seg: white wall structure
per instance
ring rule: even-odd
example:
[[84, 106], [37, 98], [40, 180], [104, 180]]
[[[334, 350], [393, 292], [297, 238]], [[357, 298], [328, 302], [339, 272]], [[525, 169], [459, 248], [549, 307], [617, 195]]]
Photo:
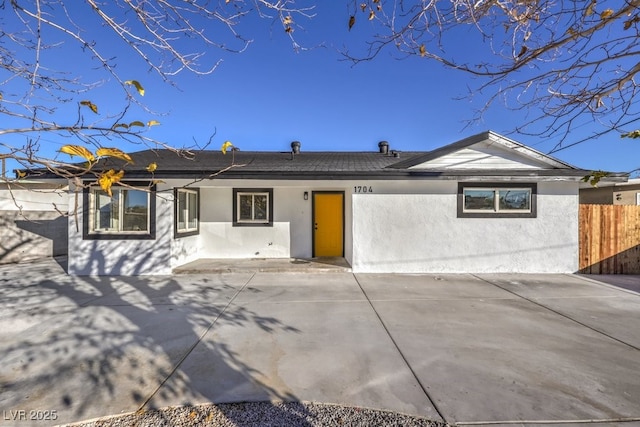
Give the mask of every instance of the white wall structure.
[[457, 182], [432, 182], [433, 192], [429, 194], [353, 195], [353, 229], [354, 251], [352, 266], [354, 272], [455, 273], [517, 272], [522, 273], [574, 273], [578, 266], [578, 183], [554, 182], [538, 183], [537, 218], [457, 218]]
[[[106, 276], [115, 275], [129, 276], [146, 275], [163, 275], [170, 274], [172, 270], [171, 260], [173, 248], [173, 197], [170, 190], [159, 194], [156, 198], [156, 238], [152, 240], [83, 240], [83, 218], [84, 210], [88, 208], [79, 202], [77, 215], [70, 215], [68, 224], [69, 234], [69, 249], [68, 274], [81, 276], [94, 275]], [[74, 188], [71, 188], [71, 198], [76, 199]], [[78, 194], [78, 199], [82, 201], [82, 188]], [[163, 185], [157, 190], [168, 190], [168, 187]]]
[[64, 213], [68, 211], [68, 197], [65, 181], [16, 181], [0, 180], [0, 263], [9, 263], [63, 255], [67, 254], [67, 223]]
[[[343, 191], [345, 195], [345, 257], [355, 272], [401, 272], [408, 273], [431, 272], [471, 273], [492, 272], [564, 273], [577, 271], [578, 261], [578, 182], [539, 182], [538, 186], [536, 218], [457, 218], [457, 181], [421, 180], [371, 180], [366, 182], [367, 193], [354, 192], [365, 185], [362, 181], [302, 181], [254, 180], [249, 184], [232, 180], [219, 180], [200, 188], [200, 233], [194, 236], [174, 238], [172, 186], [182, 184], [167, 179], [156, 202], [156, 240], [82, 240], [82, 212], [77, 216], [80, 222], [76, 232], [75, 215], [69, 218], [69, 248], [74, 255], [69, 262], [69, 273], [80, 275], [127, 275], [170, 274], [173, 268], [200, 258], [232, 259], [245, 258], [312, 258], [312, 208], [311, 195], [313, 191]], [[269, 227], [237, 227], [232, 224], [232, 189], [245, 187], [273, 188], [274, 206], [274, 224]], [[302, 197], [305, 191], [310, 195], [307, 201]]]

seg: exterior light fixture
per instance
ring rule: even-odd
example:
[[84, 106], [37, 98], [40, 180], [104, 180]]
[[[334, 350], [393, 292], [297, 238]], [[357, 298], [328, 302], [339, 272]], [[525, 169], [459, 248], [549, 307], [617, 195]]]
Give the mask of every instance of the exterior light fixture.
[[308, 192], [309, 191], [305, 191], [303, 196], [304, 198], [304, 200], [308, 200], [309, 195]]

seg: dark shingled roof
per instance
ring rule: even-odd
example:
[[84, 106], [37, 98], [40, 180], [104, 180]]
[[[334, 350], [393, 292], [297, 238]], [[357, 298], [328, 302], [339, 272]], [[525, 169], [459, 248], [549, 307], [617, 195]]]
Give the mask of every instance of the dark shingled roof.
[[[398, 156], [376, 152], [302, 152], [296, 155], [289, 152], [274, 152], [230, 151], [225, 154], [218, 150], [198, 151], [185, 156], [170, 150], [147, 150], [130, 153], [133, 163], [115, 158], [101, 158], [92, 170], [124, 170], [128, 179], [171, 178], [207, 178], [223, 170], [216, 178], [225, 179], [358, 179], [362, 178], [377, 179], [399, 179], [411, 177], [453, 179], [463, 176], [496, 177], [518, 176], [528, 178], [551, 176], [567, 176], [582, 177], [589, 172], [578, 169], [560, 169], [534, 170], [530, 169], [488, 170], [412, 170], [398, 165], [408, 162], [413, 163], [410, 159], [423, 157], [429, 152], [398, 152]], [[150, 163], [156, 163], [157, 167], [153, 176], [146, 169]]]
[[[398, 158], [391, 154], [386, 155], [378, 152], [302, 152], [296, 155], [289, 152], [278, 152], [230, 151], [223, 155], [221, 151], [195, 151], [193, 156], [184, 156], [169, 150], [146, 150], [130, 154], [134, 164], [128, 164], [122, 160], [114, 158], [103, 158], [93, 168], [98, 170], [107, 169], [124, 170], [128, 177], [141, 176], [149, 177], [146, 167], [151, 163], [157, 163], [156, 176], [176, 177], [180, 176], [209, 175], [225, 169], [224, 176], [234, 178], [261, 175], [261, 177], [314, 176], [326, 178], [333, 176], [396, 174], [406, 172], [386, 170], [387, 166], [391, 165], [409, 156], [424, 154], [424, 152], [401, 152]], [[233, 164], [231, 169], [225, 170]]]
[[[127, 179], [154, 179], [173, 178], [206, 179], [214, 176], [220, 179], [305, 179], [309, 180], [354, 179], [405, 179], [409, 178], [428, 179], [457, 179], [461, 177], [483, 177], [533, 179], [537, 177], [583, 177], [590, 172], [579, 169], [556, 169], [460, 170], [425, 170], [407, 169], [418, 159], [424, 158], [429, 152], [398, 152], [398, 156], [376, 152], [302, 152], [296, 155], [289, 152], [274, 152], [230, 151], [225, 154], [218, 150], [197, 151], [187, 155], [164, 149], [165, 150], [148, 150], [130, 153], [133, 163], [111, 157], [102, 158], [93, 167], [94, 172], [111, 169], [124, 170]], [[51, 172], [43, 170], [29, 170], [28, 175], [40, 178], [60, 178]], [[145, 169], [153, 162], [158, 166], [153, 175]]]
[[[319, 180], [342, 179], [457, 179], [474, 178], [506, 180], [513, 179], [523, 180], [550, 177], [550, 179], [569, 177], [574, 180], [585, 176], [590, 172], [579, 169], [494, 133], [487, 131], [432, 151], [410, 152], [394, 151], [384, 154], [376, 151], [366, 152], [323, 152], [303, 151], [299, 153], [285, 152], [228, 151], [225, 155], [219, 150], [206, 150], [190, 152], [183, 152], [172, 150], [148, 150], [130, 153], [133, 163], [111, 157], [102, 158], [93, 167], [93, 171], [114, 170], [124, 170], [127, 179], [152, 179], [175, 178], [204, 179], [214, 177], [224, 179], [298, 179]], [[533, 157], [549, 167], [541, 169], [463, 169], [457, 170], [448, 168], [440, 170], [411, 169], [411, 167], [485, 140], [521, 151], [523, 155]], [[24, 171], [29, 175], [44, 178], [57, 178], [52, 172], [41, 169]], [[157, 167], [153, 175], [145, 169], [152, 163], [156, 163]], [[606, 179], [626, 179], [626, 174], [615, 174]]]

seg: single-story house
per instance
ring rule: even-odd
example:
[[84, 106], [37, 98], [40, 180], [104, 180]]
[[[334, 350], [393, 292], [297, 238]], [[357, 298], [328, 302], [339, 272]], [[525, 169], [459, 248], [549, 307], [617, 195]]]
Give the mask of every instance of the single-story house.
[[[102, 158], [96, 168], [126, 171], [122, 182], [112, 187], [112, 197], [88, 181], [80, 187], [70, 180], [70, 210], [78, 199], [78, 211], [69, 215], [68, 272], [74, 275], [139, 275], [170, 274], [174, 268], [197, 259], [280, 258], [344, 257], [354, 272], [455, 273], [510, 272], [535, 273], [570, 273], [578, 270], [578, 193], [580, 180], [589, 173], [497, 134], [488, 131], [429, 152], [403, 152], [391, 150], [385, 141], [370, 152], [307, 152], [296, 141], [288, 152], [203, 151], [188, 159], [168, 150], [151, 150], [131, 153], [133, 164], [113, 157]], [[619, 174], [607, 179], [625, 181], [627, 175]], [[158, 167], [152, 172], [146, 169], [153, 163]]]

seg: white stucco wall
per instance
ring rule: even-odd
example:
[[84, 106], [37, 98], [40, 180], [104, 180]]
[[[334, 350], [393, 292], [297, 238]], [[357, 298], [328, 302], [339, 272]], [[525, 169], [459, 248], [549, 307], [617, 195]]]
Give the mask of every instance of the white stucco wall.
[[[318, 181], [287, 181], [265, 180], [245, 181], [233, 180], [219, 180], [207, 183], [210, 187], [201, 188], [200, 257], [217, 258], [308, 258], [312, 256], [312, 191], [344, 191], [350, 185], [344, 182]], [[272, 227], [253, 227], [233, 226], [232, 221], [233, 188], [273, 188], [274, 207], [273, 212], [274, 222]], [[350, 212], [350, 203], [345, 203], [345, 240], [345, 255], [351, 251]], [[304, 191], [308, 191], [308, 200], [304, 200]]]
[[430, 192], [423, 194], [358, 194], [353, 196], [353, 236], [354, 246], [352, 266], [354, 272], [430, 272], [471, 273], [494, 272], [553, 273], [576, 272], [578, 265], [578, 183], [544, 182], [538, 184], [537, 218], [457, 218], [457, 182], [447, 182], [432, 182]]
[[[172, 262], [171, 258], [173, 231], [173, 199], [172, 194], [166, 185], [157, 189], [168, 191], [160, 193], [161, 197], [156, 197], [156, 240], [83, 240], [83, 214], [82, 193], [78, 193], [79, 203], [77, 215], [73, 214], [69, 216], [69, 248], [68, 273], [74, 275], [121, 275], [126, 276], [171, 274]], [[73, 206], [74, 193], [72, 192], [70, 206]]]
[[[271, 226], [233, 226], [232, 216], [233, 208], [233, 187], [225, 188], [200, 188], [201, 208], [199, 243], [200, 247], [198, 255], [202, 258], [290, 258], [290, 238], [289, 221], [281, 221], [274, 202], [274, 216], [275, 220]], [[287, 202], [279, 199], [274, 190], [274, 198], [278, 201], [277, 205]], [[274, 188], [260, 183], [257, 188]], [[246, 180], [241, 187], [248, 188]]]
[[199, 235], [195, 235], [191, 236], [183, 237], [175, 239], [171, 239], [171, 269], [190, 262], [202, 257], [202, 246], [201, 248], [202, 241]]
[[289, 222], [274, 222], [271, 227], [234, 227], [230, 222], [208, 222], [201, 224], [200, 238], [205, 242], [200, 254], [202, 258], [290, 258], [290, 239]]
[[68, 208], [68, 198], [66, 182], [60, 180], [44, 181], [8, 181], [0, 180], [0, 263], [11, 263], [67, 254], [67, 219], [64, 215]]
[[6, 182], [0, 180], [0, 211], [19, 211], [58, 212], [55, 210], [66, 212], [68, 208], [68, 193], [66, 183], [59, 181], [28, 181]]
[[[204, 181], [200, 183], [200, 234], [174, 239], [173, 188], [184, 185], [186, 181], [169, 180], [160, 185], [156, 208], [156, 240], [82, 240], [82, 208], [69, 218], [69, 273], [80, 275], [127, 275], [170, 274], [173, 268], [199, 258], [308, 258], [312, 256], [312, 191], [345, 191], [345, 257], [356, 272], [501, 272], [552, 273], [576, 271], [578, 262], [578, 184], [568, 182], [538, 182], [537, 218], [457, 218], [457, 182], [432, 180], [416, 181], [389, 180], [385, 181], [328, 181], [224, 180]], [[234, 227], [232, 223], [233, 188], [272, 188], [274, 200], [274, 224], [270, 227]], [[367, 185], [367, 193], [360, 192], [355, 188]], [[309, 194], [308, 201], [302, 196], [306, 190]], [[73, 193], [69, 204], [73, 206]]]

